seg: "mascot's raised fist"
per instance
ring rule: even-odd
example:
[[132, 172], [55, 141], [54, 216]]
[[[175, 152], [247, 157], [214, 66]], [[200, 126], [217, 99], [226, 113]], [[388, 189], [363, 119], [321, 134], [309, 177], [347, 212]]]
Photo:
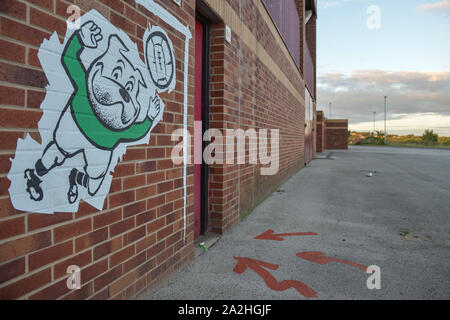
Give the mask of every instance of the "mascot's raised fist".
[[92, 21], [90, 21], [81, 26], [79, 33], [81, 40], [82, 41], [84, 46], [88, 48], [97, 48], [98, 44], [103, 38], [102, 34], [101, 33], [101, 29]]

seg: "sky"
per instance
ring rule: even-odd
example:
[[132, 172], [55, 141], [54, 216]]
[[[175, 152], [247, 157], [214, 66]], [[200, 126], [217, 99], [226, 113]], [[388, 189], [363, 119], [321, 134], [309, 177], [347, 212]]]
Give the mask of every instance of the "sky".
[[441, 136], [450, 136], [450, 0], [318, 0], [317, 39], [317, 110], [324, 110], [326, 116], [330, 117], [329, 103], [331, 102], [331, 118], [348, 118], [350, 130], [373, 131], [375, 114], [375, 130], [384, 130], [384, 96], [387, 96], [387, 132], [395, 134], [412, 134], [421, 135], [425, 129], [432, 129]]

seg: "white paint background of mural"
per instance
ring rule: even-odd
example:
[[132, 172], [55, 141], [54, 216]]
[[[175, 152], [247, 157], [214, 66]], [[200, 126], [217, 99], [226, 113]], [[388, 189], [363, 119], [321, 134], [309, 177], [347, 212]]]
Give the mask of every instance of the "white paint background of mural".
[[[27, 168], [34, 168], [35, 161], [40, 158], [45, 147], [52, 139], [53, 131], [57, 122], [73, 91], [73, 87], [61, 63], [61, 55], [68, 40], [75, 30], [67, 30], [63, 45], [58, 41], [58, 37], [55, 32], [49, 40], [44, 40], [39, 51], [38, 55], [49, 82], [45, 99], [42, 103], [43, 115], [38, 125], [42, 140], [42, 144], [37, 143], [28, 135], [23, 139], [18, 140], [16, 154], [8, 177], [11, 181], [10, 193], [12, 203], [16, 209], [41, 213], [68, 212], [77, 212], [80, 199], [82, 199], [98, 209], [102, 209], [112, 181], [112, 176], [107, 174], [98, 192], [92, 197], [88, 195], [85, 189], [79, 188], [78, 200], [73, 204], [69, 204], [67, 200], [68, 182], [68, 176], [72, 168], [81, 168], [85, 165], [81, 154], [66, 160], [63, 165], [54, 169], [47, 174], [41, 185], [44, 192], [44, 199], [39, 202], [32, 201], [26, 191], [26, 182], [23, 171]], [[91, 62], [105, 51], [108, 44], [107, 40], [111, 34], [118, 34], [127, 47], [137, 53], [137, 47], [124, 32], [116, 28], [96, 11], [92, 10], [81, 17], [81, 25], [90, 20], [94, 21], [102, 30], [103, 40], [99, 42], [98, 49], [85, 50], [80, 57], [87, 68]], [[150, 11], [159, 16], [178, 29], [180, 25], [184, 28], [182, 34], [190, 34], [188, 29], [180, 24], [177, 20], [173, 21], [173, 16], [167, 16], [162, 8], [151, 1], [145, 2], [137, 0]], [[141, 140], [125, 144], [121, 144], [114, 149], [109, 171], [113, 171], [117, 163], [126, 152], [126, 146], [148, 144], [151, 131]], [[165, 106], [161, 100], [160, 113], [153, 123], [151, 129], [161, 121]], [[185, 115], [187, 118], [187, 63], [185, 63]], [[139, 69], [145, 71], [147, 67], [144, 62], [138, 59], [140, 61], [133, 61]], [[142, 97], [150, 98], [155, 93], [149, 92], [141, 92]], [[147, 90], [154, 90], [154, 86], [148, 86]], [[146, 82], [149, 76], [147, 71], [145, 76]], [[173, 90], [175, 82], [168, 89]], [[145, 36], [149, 36], [148, 30]]]

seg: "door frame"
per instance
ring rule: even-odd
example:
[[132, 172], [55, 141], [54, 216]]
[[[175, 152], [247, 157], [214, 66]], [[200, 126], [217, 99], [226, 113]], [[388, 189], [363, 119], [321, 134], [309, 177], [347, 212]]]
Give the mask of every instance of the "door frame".
[[[202, 44], [203, 49], [202, 74], [202, 134], [208, 130], [210, 126], [209, 116], [210, 112], [210, 87], [209, 89], [210, 81], [210, 25], [207, 19], [202, 16], [197, 10], [196, 13], [196, 20], [201, 23], [203, 27]], [[200, 227], [200, 234], [204, 234], [208, 231], [209, 215], [209, 165], [203, 161], [203, 151], [208, 143], [202, 140], [202, 155], [201, 178], [201, 200], [200, 208], [201, 206]]]

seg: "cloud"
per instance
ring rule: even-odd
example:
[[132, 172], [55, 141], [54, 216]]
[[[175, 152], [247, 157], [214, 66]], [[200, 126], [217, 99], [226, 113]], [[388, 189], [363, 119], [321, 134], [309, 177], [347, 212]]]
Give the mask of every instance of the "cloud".
[[428, 3], [418, 6], [418, 10], [424, 11], [445, 10], [449, 10], [450, 8], [450, 0], [441, 0], [441, 1], [430, 3]]
[[374, 110], [379, 114], [384, 114], [384, 95], [388, 96], [388, 119], [401, 119], [409, 116], [427, 113], [439, 116], [450, 116], [450, 71], [434, 72], [421, 72], [405, 71], [389, 72], [381, 70], [359, 70], [350, 74], [336, 73], [327, 73], [318, 76], [318, 109], [324, 110], [327, 115], [330, 100], [332, 104], [332, 116], [348, 118], [352, 124], [371, 122]]
[[319, 10], [324, 10], [342, 5], [342, 4], [352, 2], [366, 2], [369, 0], [336, 0], [326, 1], [318, 0], [318, 4]]
[[325, 2], [320, 2], [319, 7], [319, 9], [325, 10], [340, 5], [340, 1], [327, 1]]

